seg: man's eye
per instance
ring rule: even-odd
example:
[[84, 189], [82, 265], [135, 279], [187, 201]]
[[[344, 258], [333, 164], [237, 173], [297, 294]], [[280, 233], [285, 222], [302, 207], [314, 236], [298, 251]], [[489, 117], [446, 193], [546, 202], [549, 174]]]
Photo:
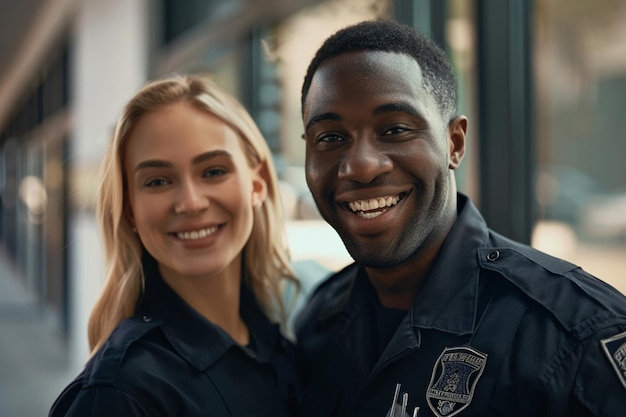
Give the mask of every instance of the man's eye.
[[406, 131], [407, 131], [407, 129], [402, 127], [393, 127], [388, 129], [382, 134], [385, 135], [391, 135], [400, 134]]
[[318, 138], [318, 142], [337, 142], [343, 140], [341, 136], [337, 135], [330, 134], [328, 135], [324, 135]]
[[155, 178], [147, 181], [143, 184], [147, 187], [155, 187], [162, 186], [168, 184], [167, 180], [166, 180], [163, 178]]

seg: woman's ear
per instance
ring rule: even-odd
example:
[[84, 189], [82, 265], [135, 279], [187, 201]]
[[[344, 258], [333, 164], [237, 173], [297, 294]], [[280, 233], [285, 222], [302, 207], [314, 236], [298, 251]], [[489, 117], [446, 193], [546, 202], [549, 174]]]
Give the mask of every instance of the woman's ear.
[[137, 230], [134, 228], [136, 228], [134, 216], [132, 209], [128, 203], [127, 202], [124, 206], [123, 211], [123, 215], [126, 219], [130, 225], [133, 230]]
[[269, 181], [269, 177], [267, 169], [267, 165], [265, 163], [261, 163], [258, 167], [253, 170], [252, 175], [252, 204], [254, 208], [258, 208], [262, 206], [263, 203], [267, 197], [267, 184]]
[[463, 158], [465, 150], [465, 141], [467, 129], [467, 118], [464, 116], [457, 116], [449, 123], [448, 130], [449, 160], [449, 169], [453, 170], [459, 167]]

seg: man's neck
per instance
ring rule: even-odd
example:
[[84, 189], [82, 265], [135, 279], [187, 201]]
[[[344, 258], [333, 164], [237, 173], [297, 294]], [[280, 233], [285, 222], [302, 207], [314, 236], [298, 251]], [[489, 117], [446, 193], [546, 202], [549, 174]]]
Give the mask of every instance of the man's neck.
[[367, 274], [370, 282], [377, 294], [381, 304], [385, 307], [407, 310], [409, 310], [427, 274], [427, 268], [416, 267], [415, 265], [404, 264], [391, 268], [380, 269], [372, 268], [365, 268]]
[[365, 267], [365, 271], [383, 306], [388, 307], [409, 310], [423, 283], [427, 277], [438, 254], [442, 247], [446, 237], [456, 218], [456, 212], [454, 215], [447, 228], [440, 233], [441, 238], [423, 244], [421, 249], [411, 258], [400, 264], [392, 267], [380, 268]]

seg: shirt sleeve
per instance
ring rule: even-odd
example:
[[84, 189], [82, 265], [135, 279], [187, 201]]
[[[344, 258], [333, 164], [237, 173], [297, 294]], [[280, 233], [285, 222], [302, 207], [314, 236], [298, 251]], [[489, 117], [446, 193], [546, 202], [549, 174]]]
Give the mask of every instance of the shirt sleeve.
[[138, 400], [129, 393], [117, 387], [109, 386], [95, 386], [84, 389], [79, 389], [68, 387], [55, 402], [50, 411], [49, 417], [108, 417], [112, 416], [135, 417], [155, 417]]
[[614, 417], [623, 416], [626, 408], [626, 324], [619, 326], [613, 326], [600, 332], [592, 338], [583, 355], [576, 378], [573, 395], [581, 405], [585, 407], [591, 416]]

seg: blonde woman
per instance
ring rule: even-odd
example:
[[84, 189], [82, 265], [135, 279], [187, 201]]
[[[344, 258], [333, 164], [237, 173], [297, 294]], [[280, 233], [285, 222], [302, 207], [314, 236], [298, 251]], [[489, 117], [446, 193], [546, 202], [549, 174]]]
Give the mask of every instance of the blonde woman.
[[208, 79], [194, 76], [175, 76], [146, 84], [126, 105], [119, 119], [102, 164], [97, 214], [103, 237], [107, 267], [106, 282], [89, 320], [89, 339], [92, 355], [83, 372], [67, 387], [53, 405], [49, 416], [290, 416], [297, 398], [298, 384], [290, 343], [283, 337], [279, 325], [286, 317], [281, 295], [285, 282], [297, 283], [290, 267], [282, 225], [282, 209], [276, 176], [269, 149], [250, 116], [236, 100]]

